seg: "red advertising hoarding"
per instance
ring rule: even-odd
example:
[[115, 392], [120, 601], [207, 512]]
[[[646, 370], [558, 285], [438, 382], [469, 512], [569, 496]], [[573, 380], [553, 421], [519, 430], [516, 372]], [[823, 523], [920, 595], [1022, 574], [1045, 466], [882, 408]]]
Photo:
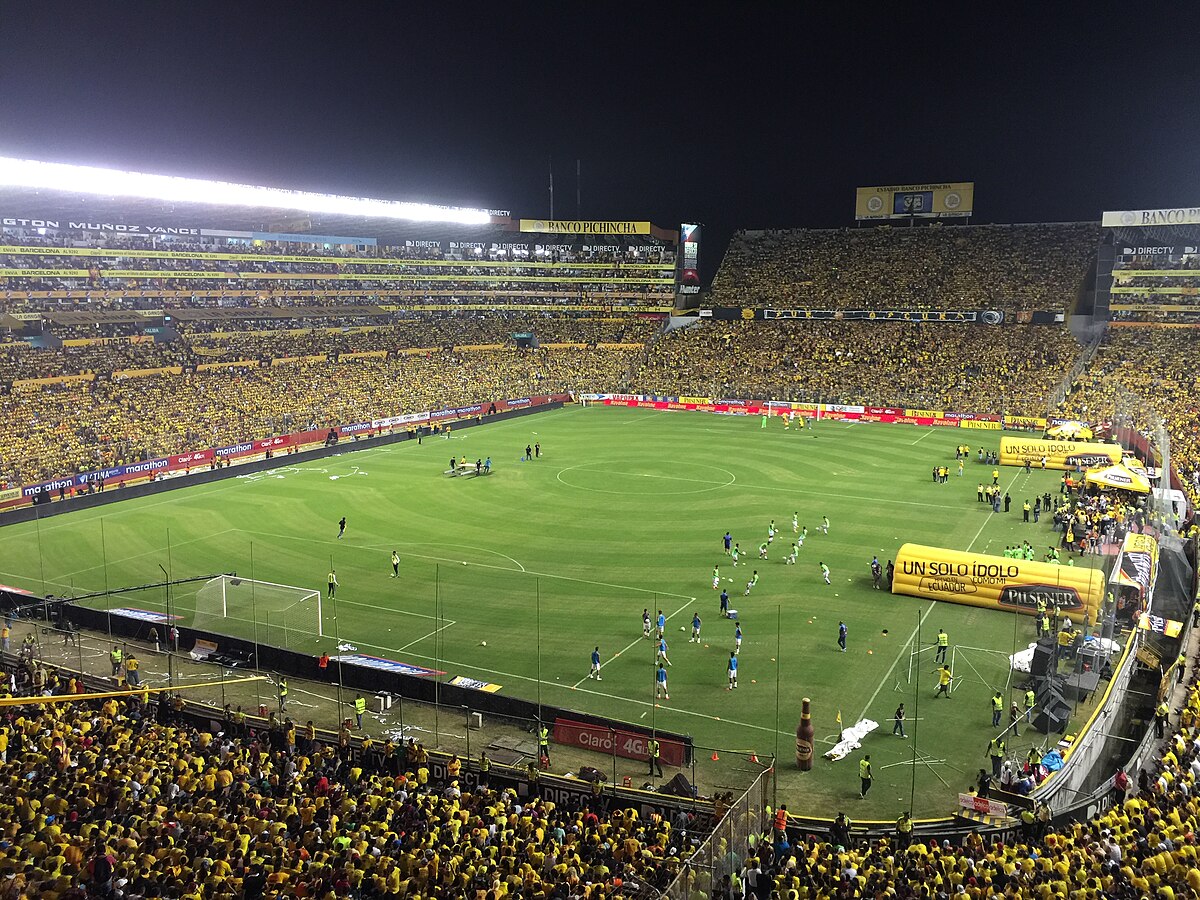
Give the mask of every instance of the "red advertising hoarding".
[[[589, 724], [557, 717], [554, 724], [554, 739], [556, 743], [578, 747], [606, 754], [644, 761], [648, 760], [647, 742], [650, 738], [649, 734], [610, 728], [606, 726]], [[685, 746], [682, 742], [659, 737], [661, 764], [678, 767], [683, 766], [687, 758]]]

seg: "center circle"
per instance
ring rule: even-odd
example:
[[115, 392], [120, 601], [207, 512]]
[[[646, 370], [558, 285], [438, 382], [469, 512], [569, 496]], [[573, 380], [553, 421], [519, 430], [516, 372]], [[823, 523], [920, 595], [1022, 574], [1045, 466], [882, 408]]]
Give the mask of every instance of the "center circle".
[[622, 495], [670, 495], [703, 493], [720, 489], [735, 484], [736, 476], [731, 472], [720, 467], [693, 463], [688, 466], [688, 474], [675, 474], [669, 471], [612, 463], [595, 462], [568, 467], [560, 471], [556, 477], [561, 484], [578, 489], [600, 493]]

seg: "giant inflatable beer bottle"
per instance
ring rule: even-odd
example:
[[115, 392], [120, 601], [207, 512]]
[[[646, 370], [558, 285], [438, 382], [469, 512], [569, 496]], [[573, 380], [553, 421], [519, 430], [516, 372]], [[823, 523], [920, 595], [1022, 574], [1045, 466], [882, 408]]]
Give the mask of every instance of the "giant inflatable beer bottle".
[[810, 716], [810, 698], [802, 698], [802, 716], [796, 730], [796, 764], [801, 771], [810, 771], [813, 765], [814, 745], [814, 731]]

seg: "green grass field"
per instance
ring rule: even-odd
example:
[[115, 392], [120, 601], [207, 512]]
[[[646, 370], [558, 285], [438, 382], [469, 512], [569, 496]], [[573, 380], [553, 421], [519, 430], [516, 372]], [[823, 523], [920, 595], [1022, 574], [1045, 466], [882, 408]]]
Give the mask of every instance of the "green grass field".
[[[761, 429], [758, 419], [592, 407], [565, 409], [462, 431], [451, 440], [434, 439], [289, 465], [260, 476], [242, 477], [2, 529], [1, 575], [8, 582], [56, 594], [162, 581], [161, 564], [175, 579], [221, 571], [322, 591], [331, 562], [341, 581], [336, 606], [324, 601], [324, 642], [299, 630], [288, 635], [292, 644], [333, 650], [333, 632], [365, 653], [500, 684], [504, 693], [691, 734], [702, 747], [781, 755], [779, 791], [795, 811], [831, 815], [845, 804], [857, 818], [892, 818], [911, 804], [916, 814], [945, 814], [982, 765], [991, 730], [988, 696], [1007, 679], [1007, 661], [1001, 653], [959, 652], [955, 697], [935, 702], [932, 650], [920, 655], [912, 684], [906, 676], [918, 621], [925, 644], [943, 627], [954, 644], [1009, 653], [1033, 639], [1033, 620], [976, 608], [920, 601], [871, 589], [871, 555], [885, 563], [905, 541], [998, 553], [1025, 537], [1040, 551], [1056, 539], [1049, 523], [1022, 525], [1020, 503], [1038, 491], [1057, 491], [1057, 474], [1003, 469], [1000, 482], [1013, 496], [1013, 512], [997, 515], [975, 500], [976, 485], [991, 469], [970, 461], [962, 479], [953, 473], [955, 445], [996, 446], [999, 432], [826, 422], [807, 430]], [[881, 724], [860, 753], [802, 774], [793, 768], [794, 732], [803, 696], [812, 697], [820, 753], [834, 743], [838, 710], [847, 726], [866, 716]], [[653, 643], [642, 638], [642, 608], [666, 613], [670, 646], [670, 701], [653, 702]], [[734, 624], [720, 618], [710, 573], [716, 563], [744, 628], [739, 690], [725, 690]], [[450, 455], [493, 458], [493, 475], [483, 479], [443, 477]], [[795, 568], [782, 563], [795, 511], [809, 536]], [[870, 751], [877, 776], [869, 799], [858, 800], [857, 761]], [[747, 553], [748, 564], [734, 569], [720, 546], [727, 528]], [[890, 718], [899, 701], [907, 705], [909, 740], [892, 736]], [[247, 637], [256, 629], [244, 605], [224, 627]], [[781, 531], [765, 563], [755, 557], [772, 519]], [[115, 598], [111, 604], [162, 609], [159, 597]], [[595, 644], [605, 660], [601, 682], [586, 678]], [[179, 590], [173, 611], [191, 623], [193, 598]], [[948, 485], [932, 484], [929, 471], [937, 462], [952, 466]], [[693, 611], [703, 618], [703, 644], [688, 643]], [[849, 626], [848, 653], [837, 651], [838, 619]], [[521, 463], [522, 448], [538, 440], [543, 458]], [[754, 567], [762, 577], [749, 598], [741, 593]], [[391, 549], [402, 554], [401, 577], [391, 578]], [[1009, 746], [1019, 752], [1041, 737], [1023, 734]], [[822, 582], [820, 560], [832, 569], [832, 586]], [[827, 537], [816, 529], [824, 514], [832, 521]], [[348, 518], [347, 535], [337, 540], [337, 520]], [[914, 735], [922, 761], [912, 766]], [[301, 612], [285, 618], [302, 630]]]

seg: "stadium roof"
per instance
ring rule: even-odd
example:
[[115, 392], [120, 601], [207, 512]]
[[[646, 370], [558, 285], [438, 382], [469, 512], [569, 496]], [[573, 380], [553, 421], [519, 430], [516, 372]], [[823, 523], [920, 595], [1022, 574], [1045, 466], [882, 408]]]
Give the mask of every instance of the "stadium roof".
[[0, 218], [50, 219], [69, 229], [67, 222], [80, 222], [169, 227], [185, 227], [280, 232], [295, 232], [376, 238], [383, 245], [413, 238], [439, 239], [451, 234], [469, 239], [512, 227], [508, 218], [486, 210], [333, 195], [146, 174], [0, 157]]

